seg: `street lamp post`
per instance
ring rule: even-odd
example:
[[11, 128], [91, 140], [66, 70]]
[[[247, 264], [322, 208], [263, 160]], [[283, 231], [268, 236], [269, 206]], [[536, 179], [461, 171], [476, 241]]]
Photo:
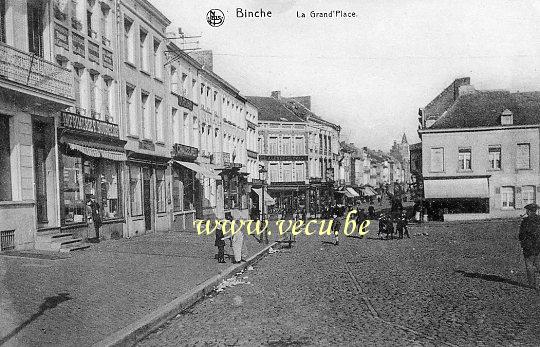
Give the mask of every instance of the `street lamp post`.
[[[267, 172], [266, 168], [262, 165], [260, 165], [259, 174], [259, 179], [261, 180], [262, 186], [262, 192], [261, 196], [262, 202], [262, 207], [261, 216], [263, 223], [265, 219], [265, 194], [266, 176]], [[265, 230], [263, 235], [261, 235], [261, 242], [263, 237], [264, 236], [265, 242], [267, 244], [269, 243], [267, 231]]]

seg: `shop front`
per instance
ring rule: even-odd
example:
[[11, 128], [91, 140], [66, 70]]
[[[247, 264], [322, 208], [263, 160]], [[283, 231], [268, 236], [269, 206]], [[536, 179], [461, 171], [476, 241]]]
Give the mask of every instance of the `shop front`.
[[239, 211], [241, 217], [245, 219], [249, 219], [250, 201], [250, 195], [251, 185], [247, 179], [248, 174], [242, 171], [241, 173], [242, 165], [238, 163], [231, 163], [224, 159], [225, 167], [220, 169], [219, 175], [221, 176], [223, 184], [223, 204], [224, 214], [230, 213], [234, 210]]
[[172, 164], [172, 200], [173, 206], [171, 226], [173, 231], [193, 230], [193, 223], [196, 218], [196, 194], [198, 191], [196, 174], [202, 171], [202, 168], [194, 162], [198, 155], [198, 149], [194, 147], [178, 144], [174, 144], [172, 154], [173, 159]]
[[268, 188], [268, 193], [275, 199], [275, 203], [271, 208], [272, 213], [280, 213], [285, 210], [289, 210], [298, 211], [307, 210], [307, 204], [310, 192], [309, 185], [307, 185], [303, 182], [272, 182]]
[[170, 174], [169, 166], [170, 158], [156, 155], [142, 153], [131, 151], [127, 151], [127, 170], [126, 175], [128, 199], [126, 199], [128, 216], [127, 223], [128, 228], [127, 235], [129, 237], [155, 232], [166, 231], [170, 229], [170, 220], [168, 212], [168, 206], [171, 201], [167, 188], [168, 182], [167, 178]]
[[325, 207], [333, 205], [334, 197], [333, 182], [324, 181], [320, 178], [311, 178], [309, 181], [309, 185], [307, 190], [308, 200], [308, 207], [309, 205], [308, 215], [312, 217], [320, 216]]
[[95, 238], [95, 232], [88, 204], [93, 196], [98, 203], [103, 224], [99, 235], [104, 238], [119, 238], [123, 236], [125, 221], [123, 213], [124, 209], [122, 194], [122, 179], [123, 165], [126, 159], [124, 148], [126, 142], [119, 139], [119, 132], [118, 125], [109, 123], [67, 112], [62, 112], [58, 133], [59, 153], [60, 209], [61, 229], [73, 233], [78, 237], [87, 238]]

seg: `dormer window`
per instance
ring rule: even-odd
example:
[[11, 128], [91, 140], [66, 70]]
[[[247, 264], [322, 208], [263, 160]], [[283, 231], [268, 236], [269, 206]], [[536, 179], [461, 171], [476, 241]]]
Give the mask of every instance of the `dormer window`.
[[501, 125], [513, 125], [513, 114], [509, 109], [505, 109], [501, 114]]

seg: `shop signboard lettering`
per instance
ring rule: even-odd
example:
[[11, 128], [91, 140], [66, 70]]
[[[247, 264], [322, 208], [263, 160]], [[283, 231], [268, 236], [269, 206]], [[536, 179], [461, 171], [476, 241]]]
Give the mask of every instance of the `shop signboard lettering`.
[[190, 110], [191, 112], [193, 109], [194, 103], [190, 100], [182, 96], [178, 96], [178, 102], [179, 106], [183, 107]]
[[306, 155], [259, 155], [260, 160], [268, 160], [277, 161], [281, 160], [294, 161], [305, 161], [308, 159]]
[[96, 134], [112, 137], [119, 138], [119, 128], [117, 124], [109, 123], [95, 119], [82, 116], [77, 114], [66, 112], [61, 112], [61, 126], [65, 128]]
[[172, 155], [174, 158], [181, 159], [196, 159], [198, 156], [198, 148], [193, 147], [175, 143], [173, 147]]

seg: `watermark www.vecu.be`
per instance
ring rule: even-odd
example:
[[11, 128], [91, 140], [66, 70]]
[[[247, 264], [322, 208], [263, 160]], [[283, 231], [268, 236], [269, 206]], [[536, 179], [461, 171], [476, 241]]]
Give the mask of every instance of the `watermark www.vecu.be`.
[[[270, 236], [272, 231], [268, 230], [269, 220], [195, 220], [193, 223], [198, 235], [211, 235], [217, 230], [221, 230], [224, 235], [234, 235], [241, 232], [245, 232], [249, 235], [254, 235], [259, 236], [266, 233]], [[334, 219], [326, 220], [310, 220], [306, 222], [302, 220], [277, 220], [276, 222], [280, 237], [289, 232], [294, 236], [301, 234], [309, 236], [314, 235], [329, 236], [334, 234], [333, 227]], [[370, 224], [370, 220], [365, 220], [361, 223], [357, 223], [354, 216], [358, 211], [352, 210], [346, 215], [343, 231], [344, 236], [350, 236], [357, 232], [360, 237], [364, 236], [369, 232], [368, 227]]]

